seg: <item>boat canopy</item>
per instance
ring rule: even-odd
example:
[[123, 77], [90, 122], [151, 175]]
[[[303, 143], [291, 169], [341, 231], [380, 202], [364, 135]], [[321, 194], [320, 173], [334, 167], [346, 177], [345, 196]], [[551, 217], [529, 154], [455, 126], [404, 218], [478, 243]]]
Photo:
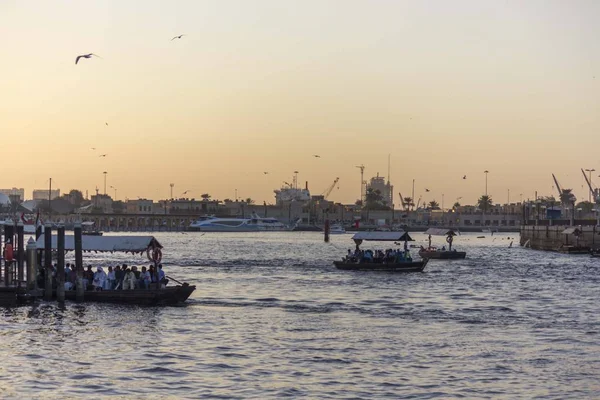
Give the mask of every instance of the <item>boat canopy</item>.
[[569, 227], [571, 228], [567, 228], [560, 233], [564, 234], [568, 234], [566, 235], [572, 234], [576, 236], [580, 235], [583, 232], [576, 227]]
[[353, 235], [352, 239], [356, 241], [360, 241], [364, 240], [371, 241], [413, 241], [408, 232], [402, 231], [387, 232], [379, 231], [374, 231], [372, 232], [358, 232]]
[[[137, 253], [141, 253], [145, 252], [149, 249], [159, 248], [163, 247], [154, 236], [92, 236], [82, 235], [82, 250], [85, 252], [114, 252]], [[75, 250], [75, 243], [73, 235], [65, 236], [65, 251], [71, 251]], [[42, 234], [35, 243], [38, 250], [45, 250], [44, 234]], [[52, 249], [57, 249], [57, 235], [52, 235]]]
[[429, 228], [425, 233], [425, 234], [437, 236], [455, 236], [457, 235], [455, 231], [451, 229], [441, 228]]

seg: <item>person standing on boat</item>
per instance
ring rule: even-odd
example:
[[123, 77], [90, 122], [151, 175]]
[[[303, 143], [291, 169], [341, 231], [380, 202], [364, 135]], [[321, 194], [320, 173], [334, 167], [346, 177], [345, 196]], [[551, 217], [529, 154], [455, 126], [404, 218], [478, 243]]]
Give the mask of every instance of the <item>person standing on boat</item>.
[[162, 264], [159, 264], [158, 267], [158, 272], [159, 284], [161, 285], [161, 289], [162, 288], [166, 287], [166, 282], [167, 284], [165, 272], [164, 273]]

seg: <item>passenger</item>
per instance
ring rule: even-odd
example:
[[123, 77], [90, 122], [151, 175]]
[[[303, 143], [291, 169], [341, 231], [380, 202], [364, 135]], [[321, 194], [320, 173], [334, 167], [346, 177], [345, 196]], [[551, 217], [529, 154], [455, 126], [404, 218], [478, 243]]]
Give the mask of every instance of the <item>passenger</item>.
[[71, 290], [73, 286], [73, 284], [74, 283], [70, 282], [71, 274], [71, 270], [70, 265], [68, 262], [65, 267], [65, 271], [64, 288], [66, 290]]
[[140, 274], [139, 281], [139, 287], [145, 289], [149, 289], [149, 285], [151, 281], [150, 273], [147, 270], [145, 266], [143, 266]]
[[158, 279], [158, 277], [155, 271], [155, 269], [153, 265], [150, 265], [148, 271], [150, 275], [151, 279], [151, 283], [157, 283]]
[[124, 275], [124, 272], [119, 265], [117, 265], [114, 270], [115, 278], [115, 284], [114, 286], [115, 290], [121, 288], [122, 288], [122, 283]]
[[134, 271], [132, 269], [126, 268], [123, 281], [123, 290], [135, 289], [135, 284], [136, 280]]
[[446, 251], [446, 249], [444, 245], [441, 250], [442, 251]]
[[103, 271], [102, 267], [97, 267], [97, 271], [94, 275], [94, 276], [92, 283], [95, 291], [102, 291], [105, 286], [107, 278], [107, 274]]
[[83, 284], [84, 290], [88, 290], [88, 287], [92, 282], [94, 278], [94, 274], [92, 270], [92, 266], [88, 264], [86, 272], [84, 270], [83, 277]]
[[162, 264], [159, 264], [158, 267], [158, 273], [159, 281], [161, 285], [162, 288], [166, 287], [167, 282], [165, 272], [164, 273]]
[[106, 282], [104, 286], [105, 290], [113, 290], [115, 286], [116, 278], [115, 273], [113, 270], [112, 266], [108, 266], [108, 270]]

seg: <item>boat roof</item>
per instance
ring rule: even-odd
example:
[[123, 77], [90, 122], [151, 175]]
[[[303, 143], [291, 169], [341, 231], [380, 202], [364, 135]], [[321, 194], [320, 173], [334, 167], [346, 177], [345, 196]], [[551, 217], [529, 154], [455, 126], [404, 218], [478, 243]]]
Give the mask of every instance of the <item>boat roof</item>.
[[429, 228], [425, 233], [425, 234], [439, 236], [455, 236], [457, 235], [455, 231], [451, 229], [441, 228]]
[[[86, 252], [114, 252], [141, 253], [147, 251], [148, 248], [161, 248], [163, 247], [154, 236], [92, 236], [82, 235], [82, 250]], [[75, 250], [74, 235], [65, 235], [65, 250], [70, 251]], [[39, 251], [45, 249], [44, 236], [43, 233], [36, 242], [36, 246]], [[52, 249], [57, 249], [57, 235], [52, 235]]]
[[373, 231], [371, 232], [358, 232], [353, 235], [352, 239], [356, 241], [356, 240], [379, 241], [413, 241], [408, 232], [402, 231], [393, 231], [389, 232], [383, 231]]
[[581, 229], [580, 231], [577, 227], [569, 227], [571, 228], [567, 228], [560, 233], [565, 234], [573, 234], [577, 235], [581, 233]]

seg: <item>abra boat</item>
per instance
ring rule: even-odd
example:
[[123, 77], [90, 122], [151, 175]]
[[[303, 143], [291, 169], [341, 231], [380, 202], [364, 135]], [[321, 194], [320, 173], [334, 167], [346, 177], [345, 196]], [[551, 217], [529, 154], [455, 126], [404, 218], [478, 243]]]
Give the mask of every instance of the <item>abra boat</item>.
[[201, 218], [190, 224], [189, 229], [193, 231], [212, 232], [257, 232], [282, 231], [291, 230], [291, 228], [274, 218], [260, 218], [257, 214], [253, 213], [251, 218], [221, 218], [210, 216]]
[[[169, 278], [169, 282], [174, 281], [179, 285], [161, 287], [162, 285], [153, 284], [149, 289], [107, 290], [98, 291], [84, 290], [84, 301], [116, 303], [121, 304], [154, 305], [172, 305], [185, 302], [197, 287]], [[82, 236], [82, 252], [119, 252], [146, 255], [148, 259], [156, 265], [162, 260], [162, 246], [154, 236]], [[65, 252], [76, 250], [74, 236], [65, 236]], [[45, 247], [44, 233], [36, 240], [36, 249], [44, 253]], [[76, 300], [77, 294], [75, 290], [65, 290], [65, 300]], [[53, 235], [51, 239], [51, 249], [57, 249], [57, 236]]]
[[[428, 236], [429, 244], [427, 248], [420, 247], [419, 255], [424, 258], [435, 259], [464, 259], [466, 256], [466, 252], [462, 251], [457, 251], [452, 249], [453, 237], [457, 235], [452, 229], [436, 228], [430, 228], [424, 233], [430, 235]], [[446, 241], [448, 244], [448, 250], [445, 250], [445, 246], [440, 249], [432, 246], [432, 242], [431, 235], [440, 236], [446, 236]]]
[[359, 247], [363, 240], [371, 241], [404, 242], [404, 248], [403, 257], [394, 259], [390, 261], [385, 259], [379, 260], [366, 261], [363, 259], [355, 259], [352, 257], [346, 257], [340, 261], [334, 261], [335, 267], [340, 270], [367, 271], [409, 272], [422, 272], [428, 263], [428, 259], [424, 258], [420, 261], [412, 261], [409, 254], [408, 245], [408, 241], [413, 241], [409, 234], [403, 231], [387, 232], [376, 232], [357, 232], [352, 238], [356, 245], [356, 250], [360, 250]]

